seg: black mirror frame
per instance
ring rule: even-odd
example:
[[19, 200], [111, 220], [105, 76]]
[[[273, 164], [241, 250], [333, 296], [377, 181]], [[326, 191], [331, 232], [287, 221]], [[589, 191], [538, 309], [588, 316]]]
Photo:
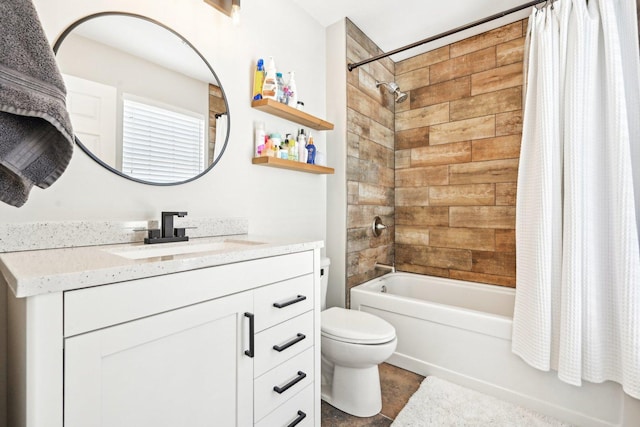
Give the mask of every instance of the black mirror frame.
[[109, 11], [105, 11], [86, 16], [74, 22], [62, 32], [54, 44], [53, 49], [54, 54], [56, 54], [65, 38], [77, 27], [81, 24], [92, 19], [103, 16], [126, 16], [141, 19], [157, 25], [171, 32], [179, 38], [196, 53], [205, 64], [212, 74], [218, 84], [223, 95], [223, 99], [225, 104], [227, 119], [227, 129], [224, 144], [217, 158], [206, 168], [199, 174], [189, 179], [183, 181], [167, 183], [160, 183], [143, 180], [132, 177], [107, 164], [100, 159], [93, 153], [74, 135], [75, 143], [91, 158], [103, 167], [120, 176], [132, 181], [148, 185], [163, 186], [170, 186], [188, 183], [201, 177], [210, 171], [219, 161], [228, 145], [231, 126], [231, 118], [226, 94], [218, 77], [208, 61], [205, 58], [188, 40], [171, 28], [166, 25], [151, 18], [141, 15], [127, 12]]

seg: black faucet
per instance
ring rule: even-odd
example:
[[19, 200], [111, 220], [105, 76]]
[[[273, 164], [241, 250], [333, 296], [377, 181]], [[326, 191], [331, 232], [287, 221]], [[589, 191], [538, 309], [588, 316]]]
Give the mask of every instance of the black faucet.
[[174, 216], [183, 217], [187, 215], [187, 212], [175, 212], [163, 211], [161, 214], [161, 229], [148, 230], [148, 237], [144, 239], [144, 244], [163, 243], [169, 242], [188, 241], [189, 237], [185, 235], [185, 228], [174, 228], [173, 221]]

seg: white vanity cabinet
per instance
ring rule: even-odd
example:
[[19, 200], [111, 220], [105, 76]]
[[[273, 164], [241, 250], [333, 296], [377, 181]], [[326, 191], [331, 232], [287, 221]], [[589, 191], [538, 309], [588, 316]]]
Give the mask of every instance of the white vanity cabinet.
[[9, 381], [21, 392], [11, 393], [10, 404], [17, 405], [9, 419], [12, 426], [46, 427], [245, 426], [320, 426], [320, 353], [319, 348], [320, 314], [319, 249], [306, 251], [93, 287], [10, 301], [10, 328], [18, 345], [10, 354], [10, 358], [27, 360], [22, 373]]

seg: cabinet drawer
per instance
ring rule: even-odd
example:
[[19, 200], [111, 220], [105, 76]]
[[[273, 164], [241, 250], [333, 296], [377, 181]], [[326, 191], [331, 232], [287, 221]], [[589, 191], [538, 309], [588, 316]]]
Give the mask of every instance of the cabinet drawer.
[[292, 279], [276, 284], [256, 289], [255, 294], [255, 299], [256, 331], [260, 331], [306, 312], [313, 309], [314, 305], [314, 279], [312, 273]]
[[305, 389], [301, 391], [265, 417], [254, 425], [257, 427], [286, 427], [293, 424], [297, 427], [305, 427], [314, 425], [314, 389], [313, 384], [309, 384]]
[[275, 366], [300, 353], [314, 344], [314, 322], [313, 310], [306, 313], [274, 326], [259, 333], [255, 336], [256, 354], [254, 361], [254, 376], [258, 377]]
[[[308, 385], [313, 383], [314, 373], [314, 353], [312, 347], [264, 374], [260, 377], [255, 379], [254, 384], [254, 418], [257, 422], [276, 408], [291, 398]], [[276, 391], [277, 387], [280, 392]]]
[[[64, 333], [67, 337], [190, 305], [266, 285], [287, 283], [289, 278], [297, 278], [304, 275], [312, 276], [313, 268], [313, 250], [260, 259], [128, 281], [107, 286], [101, 286], [64, 292]], [[296, 312], [293, 316], [309, 310], [311, 306], [305, 310]], [[267, 285], [266, 289], [273, 289]]]

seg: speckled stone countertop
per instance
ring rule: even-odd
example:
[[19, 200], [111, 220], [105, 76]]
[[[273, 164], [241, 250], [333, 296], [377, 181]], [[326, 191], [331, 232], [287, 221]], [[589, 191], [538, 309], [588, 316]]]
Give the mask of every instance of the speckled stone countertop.
[[[322, 248], [323, 241], [299, 241], [248, 235], [236, 235], [216, 237], [193, 238], [188, 242], [165, 243], [152, 245], [136, 243], [93, 246], [0, 253], [0, 271], [16, 297], [26, 297], [47, 293], [58, 292], [131, 280], [244, 261]], [[132, 254], [156, 250], [170, 252], [174, 249], [178, 252], [189, 247], [196, 247], [198, 251], [179, 254], [143, 256], [138, 259], [131, 259]], [[220, 247], [216, 249], [216, 243], [220, 243]]]

